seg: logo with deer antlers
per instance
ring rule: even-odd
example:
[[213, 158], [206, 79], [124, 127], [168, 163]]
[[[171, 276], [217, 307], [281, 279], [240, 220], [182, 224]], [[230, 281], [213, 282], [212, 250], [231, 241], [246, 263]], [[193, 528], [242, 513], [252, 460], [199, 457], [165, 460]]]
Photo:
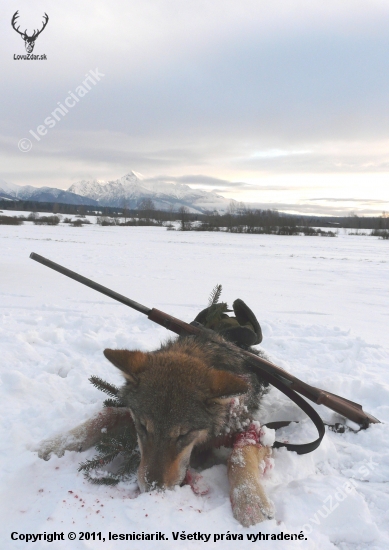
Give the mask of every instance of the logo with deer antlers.
[[34, 30], [32, 35], [30, 37], [27, 33], [27, 29], [23, 32], [19, 31], [20, 25], [16, 27], [18, 17], [19, 17], [18, 11], [16, 11], [11, 20], [11, 24], [15, 31], [19, 33], [25, 42], [25, 47], [28, 54], [32, 53], [35, 45], [35, 42], [37, 38], [45, 28], [48, 22], [49, 18], [46, 12], [43, 17], [44, 20], [42, 28], [39, 30]]

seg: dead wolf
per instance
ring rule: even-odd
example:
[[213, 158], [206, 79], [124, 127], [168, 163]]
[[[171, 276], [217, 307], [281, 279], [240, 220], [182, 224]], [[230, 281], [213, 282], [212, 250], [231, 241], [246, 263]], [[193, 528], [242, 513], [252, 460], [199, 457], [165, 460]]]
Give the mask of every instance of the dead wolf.
[[117, 407], [108, 407], [96, 417], [63, 436], [44, 442], [38, 454], [47, 459], [52, 451], [61, 456], [65, 450], [84, 450], [100, 441], [102, 429], [112, 435], [126, 428], [126, 447], [138, 444], [141, 459], [138, 471], [138, 484], [142, 491], [171, 488], [186, 481], [193, 486], [193, 477], [188, 468], [196, 461], [199, 465], [213, 447], [229, 444], [233, 447], [228, 463], [228, 475], [231, 487], [230, 495], [234, 516], [245, 526], [252, 525], [272, 515], [272, 507], [265, 495], [260, 480], [260, 468], [271, 451], [259, 444], [259, 429], [253, 419], [266, 386], [250, 369], [250, 357], [242, 353], [239, 348], [254, 350], [249, 347], [262, 341], [261, 328], [254, 314], [242, 300], [235, 300], [233, 304], [234, 317], [227, 316], [228, 308], [227, 303], [218, 303], [222, 287], [217, 284], [212, 292], [208, 307], [199, 313], [194, 322], [199, 323], [207, 330], [198, 336], [182, 336], [165, 344], [158, 350], [150, 352], [105, 349], [104, 354], [111, 363], [122, 371], [126, 381], [118, 393]]
[[234, 517], [245, 526], [252, 525], [272, 516], [272, 506], [265, 494], [261, 484], [260, 464], [270, 455], [270, 449], [259, 444], [253, 429], [253, 415], [257, 410], [266, 386], [248, 368], [248, 359], [220, 335], [214, 335], [211, 341], [206, 335], [183, 337], [168, 342], [155, 351], [151, 352], [106, 349], [103, 354], [116, 367], [122, 371], [126, 382], [120, 390], [120, 398], [126, 407], [104, 409], [98, 416], [74, 429], [66, 435], [45, 441], [39, 451], [39, 457], [48, 459], [52, 452], [60, 456], [67, 450], [83, 451], [94, 445], [101, 436], [101, 429], [112, 430], [124, 422], [131, 426], [136, 434], [141, 456], [138, 472], [138, 482], [141, 491], [149, 491], [156, 488], [169, 489], [184, 482], [191, 458], [197, 458], [218, 439], [238, 433], [228, 464], [228, 475], [230, 483], [230, 495]]

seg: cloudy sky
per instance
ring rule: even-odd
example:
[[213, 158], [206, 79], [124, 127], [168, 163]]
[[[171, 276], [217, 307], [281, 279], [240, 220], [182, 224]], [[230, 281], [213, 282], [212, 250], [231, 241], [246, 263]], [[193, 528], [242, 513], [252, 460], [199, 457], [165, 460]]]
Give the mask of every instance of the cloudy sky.
[[[149, 178], [180, 182], [210, 190], [216, 189], [226, 197], [295, 212], [380, 214], [389, 210], [389, 6], [388, 0], [161, 0], [69, 0], [65, 3], [46, 0], [10, 0], [2, 10], [0, 25], [1, 54], [0, 179], [20, 185], [49, 186], [65, 189], [80, 179], [113, 180], [133, 170]], [[46, 11], [50, 21], [35, 43], [34, 55], [47, 54], [47, 60], [14, 60], [14, 55], [26, 54], [22, 37], [9, 24], [17, 9], [21, 31], [40, 28]], [[71, 92], [78, 98], [58, 120], [53, 128], [45, 121], [60, 104], [64, 105]], [[79, 88], [89, 73], [98, 70], [99, 77], [82, 98]], [[20, 151], [17, 144], [28, 137], [33, 145], [29, 152]]]

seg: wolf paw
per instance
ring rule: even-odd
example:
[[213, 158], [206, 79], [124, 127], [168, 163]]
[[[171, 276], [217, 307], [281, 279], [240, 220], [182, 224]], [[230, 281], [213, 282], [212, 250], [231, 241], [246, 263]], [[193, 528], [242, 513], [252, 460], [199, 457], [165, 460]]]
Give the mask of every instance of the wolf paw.
[[44, 460], [49, 460], [52, 454], [54, 454], [59, 457], [61, 457], [64, 455], [66, 448], [65, 441], [63, 437], [58, 437], [54, 438], [48, 439], [42, 442], [37, 450], [38, 450], [38, 457]]
[[49, 441], [44, 441], [41, 446], [37, 449], [38, 451], [38, 457], [44, 460], [48, 461], [53, 453], [59, 457], [63, 456], [64, 452], [64, 450], [59, 446], [55, 444], [55, 441], [51, 440], [47, 440]]
[[241, 523], [244, 527], [248, 527], [274, 517], [274, 509], [272, 504], [266, 499], [252, 491], [252, 488], [242, 486], [234, 489], [231, 493], [231, 500], [233, 515], [235, 519]]

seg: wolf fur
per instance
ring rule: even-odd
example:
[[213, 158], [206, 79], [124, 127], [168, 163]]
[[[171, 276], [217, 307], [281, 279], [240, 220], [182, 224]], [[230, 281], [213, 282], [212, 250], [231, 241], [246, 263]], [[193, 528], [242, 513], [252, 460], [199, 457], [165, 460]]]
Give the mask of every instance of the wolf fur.
[[[206, 448], [217, 437], [242, 431], [250, 425], [266, 387], [249, 368], [250, 359], [219, 335], [182, 337], [169, 341], [156, 351], [150, 352], [105, 349], [104, 356], [116, 367], [121, 370], [125, 378], [125, 383], [120, 391], [120, 400], [124, 403], [124, 407], [105, 409], [96, 417], [61, 437], [45, 441], [38, 454], [47, 459], [52, 451], [59, 456], [66, 450], [83, 450], [95, 444], [101, 435], [101, 429], [113, 430], [123, 422], [131, 425], [136, 433], [142, 459], [138, 471], [138, 482], [142, 492], [156, 488], [169, 489], [184, 482], [193, 451]], [[234, 516], [244, 525], [252, 525], [272, 515], [272, 509], [261, 485], [259, 464], [268, 456], [269, 450], [263, 447], [250, 445], [234, 449], [229, 460], [228, 471], [231, 488], [231, 500]]]

